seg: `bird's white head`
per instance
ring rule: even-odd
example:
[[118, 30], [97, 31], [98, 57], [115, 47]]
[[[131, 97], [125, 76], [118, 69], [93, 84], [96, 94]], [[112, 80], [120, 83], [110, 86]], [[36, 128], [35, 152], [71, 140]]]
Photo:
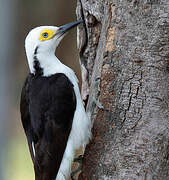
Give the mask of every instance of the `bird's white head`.
[[36, 73], [36, 68], [41, 68], [39, 69], [47, 68], [52, 65], [52, 61], [56, 61], [55, 52], [56, 47], [57, 47], [64, 36], [68, 30], [69, 30], [76, 26], [82, 22], [82, 20], [78, 20], [80, 21], [73, 22], [59, 27], [53, 26], [43, 26], [37, 27], [31, 30], [28, 34], [25, 40], [25, 45], [26, 53], [28, 61], [29, 66], [31, 73]]

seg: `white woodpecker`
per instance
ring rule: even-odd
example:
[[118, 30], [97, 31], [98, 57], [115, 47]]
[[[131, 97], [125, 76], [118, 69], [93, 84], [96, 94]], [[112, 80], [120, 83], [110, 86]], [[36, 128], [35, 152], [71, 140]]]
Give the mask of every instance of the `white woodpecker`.
[[83, 22], [81, 20], [58, 27], [54, 26], [44, 26], [38, 27], [30, 31], [25, 40], [25, 46], [30, 72], [26, 80], [22, 90], [20, 107], [21, 113], [21, 118], [27, 139], [31, 156], [34, 166], [35, 176], [35, 180], [66, 180], [70, 177], [71, 167], [74, 158], [75, 150], [82, 146], [85, 147], [91, 136], [91, 122], [85, 111], [78, 86], [78, 81], [76, 76], [72, 69], [63, 64], [55, 55], [55, 50], [58, 45], [68, 30]]

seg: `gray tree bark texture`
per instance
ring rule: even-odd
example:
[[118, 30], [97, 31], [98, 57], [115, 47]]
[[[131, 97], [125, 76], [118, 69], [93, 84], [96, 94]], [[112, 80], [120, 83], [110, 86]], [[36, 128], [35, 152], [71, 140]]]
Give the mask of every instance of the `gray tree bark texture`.
[[88, 95], [87, 111], [91, 114], [91, 118], [93, 122], [93, 137], [90, 144], [87, 147], [84, 156], [82, 172], [79, 177], [79, 180], [169, 180], [169, 0], [163, 0], [78, 0], [77, 9], [77, 16], [84, 19], [84, 25], [79, 27], [78, 32], [78, 42], [83, 78], [83, 96], [84, 100]]

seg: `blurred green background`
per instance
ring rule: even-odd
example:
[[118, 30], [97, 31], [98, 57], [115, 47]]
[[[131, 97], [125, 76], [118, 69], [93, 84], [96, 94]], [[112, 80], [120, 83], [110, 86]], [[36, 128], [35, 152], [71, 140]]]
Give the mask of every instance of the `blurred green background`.
[[[55, 25], [59, 26], [67, 23], [76, 20], [75, 12], [76, 8], [76, 1], [60, 0], [0, 0], [0, 72], [0, 180], [34, 180], [33, 168], [29, 153], [25, 135], [20, 120], [19, 105], [21, 89], [25, 79], [29, 71], [25, 54], [24, 45], [24, 40], [29, 30], [37, 26], [44, 25]], [[74, 29], [66, 36], [57, 49], [56, 56], [67, 65], [73, 68], [79, 76], [79, 67], [77, 55], [76, 38], [76, 30]]]

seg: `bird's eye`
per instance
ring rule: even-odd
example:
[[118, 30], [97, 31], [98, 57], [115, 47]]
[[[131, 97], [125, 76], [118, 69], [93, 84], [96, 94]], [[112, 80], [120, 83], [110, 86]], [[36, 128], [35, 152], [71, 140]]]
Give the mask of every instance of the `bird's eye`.
[[46, 32], [45, 32], [42, 34], [44, 38], [47, 38], [48, 37], [48, 33]]
[[53, 30], [49, 29], [43, 29], [40, 34], [39, 40], [42, 41], [50, 40], [54, 35], [55, 33]]

